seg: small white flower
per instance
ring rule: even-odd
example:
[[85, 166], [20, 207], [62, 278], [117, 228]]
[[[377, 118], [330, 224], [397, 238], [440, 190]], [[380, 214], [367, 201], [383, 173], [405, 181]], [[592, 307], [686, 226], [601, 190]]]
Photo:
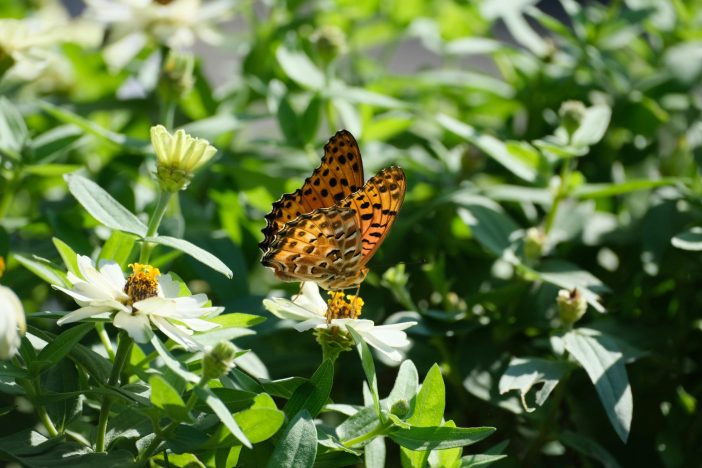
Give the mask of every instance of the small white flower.
[[94, 46], [98, 44], [102, 32], [98, 26], [84, 21], [73, 21], [60, 3], [50, 1], [45, 3], [35, 16], [20, 19], [0, 19], [0, 62], [7, 62], [8, 67], [3, 78], [9, 81], [23, 81], [28, 82], [41, 79], [43, 88], [51, 88], [50, 78], [57, 82], [56, 87], [65, 86], [72, 78], [70, 63], [60, 52], [58, 46], [63, 43], [72, 42], [87, 46]]
[[20, 300], [12, 290], [4, 286], [0, 286], [0, 359], [6, 360], [11, 358], [16, 354], [21, 342], [21, 334], [25, 334], [26, 326], [24, 310]]
[[[359, 314], [363, 303], [362, 299], [349, 296], [350, 302], [343, 302], [343, 293], [339, 292], [329, 293], [332, 297], [328, 304], [321, 296], [317, 284], [312, 282], [303, 282], [300, 294], [293, 296], [292, 301], [282, 298], [265, 299], [263, 303], [265, 308], [281, 319], [290, 319], [300, 322], [293, 326], [298, 331], [302, 332], [310, 329], [327, 329], [337, 327], [347, 332], [347, 325], [352, 327], [363, 339], [369, 345], [391, 360], [398, 362], [402, 360], [402, 353], [398, 350], [409, 346], [410, 342], [404, 330], [416, 324], [418, 322], [405, 322], [387, 325], [375, 325], [372, 320], [354, 318], [349, 316], [345, 318], [336, 318], [339, 308], [347, 310], [350, 305], [353, 309], [351, 313], [356, 318]], [[331, 321], [326, 317], [331, 312]]]
[[199, 0], [86, 0], [87, 8], [85, 16], [110, 27], [113, 41], [105, 50], [105, 59], [110, 67], [117, 70], [121, 69], [133, 59], [149, 41], [175, 49], [181, 49], [192, 46], [197, 38], [212, 45], [220, 42], [221, 36], [212, 24], [228, 19], [233, 5], [233, 0], [221, 0], [206, 2]]
[[220, 307], [204, 307], [208, 300], [205, 294], [199, 294], [188, 296], [179, 296], [180, 285], [168, 275], [161, 275], [158, 269], [148, 265], [132, 264], [134, 272], [126, 278], [119, 265], [113, 262], [103, 262], [98, 270], [89, 257], [79, 255], [77, 263], [82, 278], [70, 273], [67, 274], [73, 288], [54, 287], [71, 296], [81, 307], [58, 320], [59, 326], [91, 317], [113, 317], [113, 325], [126, 331], [136, 341], [142, 343], [149, 341], [153, 325], [160, 330], [175, 342], [188, 349], [199, 348], [198, 344], [190, 337], [194, 331], [206, 331], [219, 326], [201, 318], [217, 315], [224, 310]]

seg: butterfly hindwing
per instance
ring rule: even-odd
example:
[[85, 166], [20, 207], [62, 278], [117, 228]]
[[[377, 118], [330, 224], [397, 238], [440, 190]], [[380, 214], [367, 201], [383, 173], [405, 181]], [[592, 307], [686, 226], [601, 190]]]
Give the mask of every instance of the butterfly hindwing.
[[265, 217], [267, 224], [263, 230], [264, 240], [258, 245], [265, 252], [276, 235], [285, 224], [304, 214], [310, 213], [315, 209], [332, 207], [350, 194], [358, 190], [364, 183], [363, 166], [359, 148], [355, 139], [347, 130], [341, 130], [334, 135], [324, 147], [324, 154], [321, 164], [305, 181], [302, 187], [294, 192], [282, 196], [278, 201], [273, 204], [271, 212]]
[[329, 208], [321, 208], [300, 216], [285, 225], [279, 232], [262, 258], [262, 263], [274, 269], [280, 279], [288, 281], [314, 281], [326, 288], [339, 288], [344, 287], [349, 278], [355, 276], [359, 270], [359, 264], [363, 258], [361, 238], [355, 211], [347, 207], [336, 206]]

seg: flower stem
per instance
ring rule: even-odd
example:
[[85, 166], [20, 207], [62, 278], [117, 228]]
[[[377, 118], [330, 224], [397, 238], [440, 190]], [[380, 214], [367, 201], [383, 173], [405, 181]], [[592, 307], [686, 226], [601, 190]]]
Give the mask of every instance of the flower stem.
[[[115, 386], [119, 382], [119, 378], [126, 363], [131, 353], [131, 349], [134, 341], [124, 332], [120, 332], [118, 346], [113, 364], [112, 371], [107, 383], [108, 386]], [[95, 449], [96, 452], [105, 452], [105, 438], [110, 409], [113, 400], [107, 395], [103, 396], [99, 418], [96, 438]]]
[[115, 352], [109, 337], [106, 331], [105, 326], [103, 322], [96, 322], [95, 327], [100, 340], [104, 347], [108, 355], [109, 359], [114, 361], [115, 357]]
[[[153, 237], [157, 232], [173, 194], [172, 192], [162, 191], [161, 190], [157, 204], [149, 221], [146, 237]], [[140, 255], [139, 259], [139, 263], [144, 264], [148, 264], [153, 247], [153, 244], [146, 241], [142, 243]]]
[[40, 420], [46, 429], [50, 437], [55, 437], [59, 435], [59, 433], [57, 429], [51, 420], [44, 406], [36, 406], [36, 410]]
[[552, 227], [561, 202], [568, 194], [568, 187], [570, 175], [572, 169], [570, 160], [564, 160], [562, 165], [559, 185], [551, 207], [547, 215], [544, 225], [544, 233], [548, 234]]

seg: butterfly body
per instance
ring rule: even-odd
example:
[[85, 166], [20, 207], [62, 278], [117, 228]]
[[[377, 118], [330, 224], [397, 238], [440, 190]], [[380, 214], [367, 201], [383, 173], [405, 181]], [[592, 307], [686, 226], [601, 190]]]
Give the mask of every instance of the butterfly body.
[[356, 287], [364, 280], [368, 272], [366, 265], [385, 237], [396, 216], [403, 201], [406, 183], [403, 171], [396, 166], [385, 169], [364, 183], [362, 162], [356, 141], [350, 133], [342, 130], [332, 137], [325, 147], [325, 153], [321, 164], [297, 191], [284, 195], [274, 204], [271, 212], [266, 216], [267, 226], [263, 230], [264, 240], [259, 244], [263, 251], [262, 264], [273, 269], [277, 277], [284, 281], [313, 281], [325, 289], [335, 290]]

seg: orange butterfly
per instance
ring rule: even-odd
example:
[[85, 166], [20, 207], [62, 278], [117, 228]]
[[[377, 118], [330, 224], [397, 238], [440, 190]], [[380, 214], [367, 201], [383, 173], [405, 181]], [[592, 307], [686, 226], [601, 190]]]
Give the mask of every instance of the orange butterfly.
[[365, 183], [361, 155], [355, 138], [345, 129], [335, 134], [325, 146], [321, 164], [305, 182], [301, 188], [292, 193], [283, 195], [272, 207], [272, 211], [265, 217], [267, 224], [263, 231], [265, 238], [259, 245], [263, 251], [262, 264], [273, 269], [277, 277], [284, 281], [314, 281], [323, 288], [337, 290], [359, 286], [368, 273], [367, 263], [385, 238], [397, 215], [404, 198], [406, 183], [404, 172], [398, 166], [384, 169]]

